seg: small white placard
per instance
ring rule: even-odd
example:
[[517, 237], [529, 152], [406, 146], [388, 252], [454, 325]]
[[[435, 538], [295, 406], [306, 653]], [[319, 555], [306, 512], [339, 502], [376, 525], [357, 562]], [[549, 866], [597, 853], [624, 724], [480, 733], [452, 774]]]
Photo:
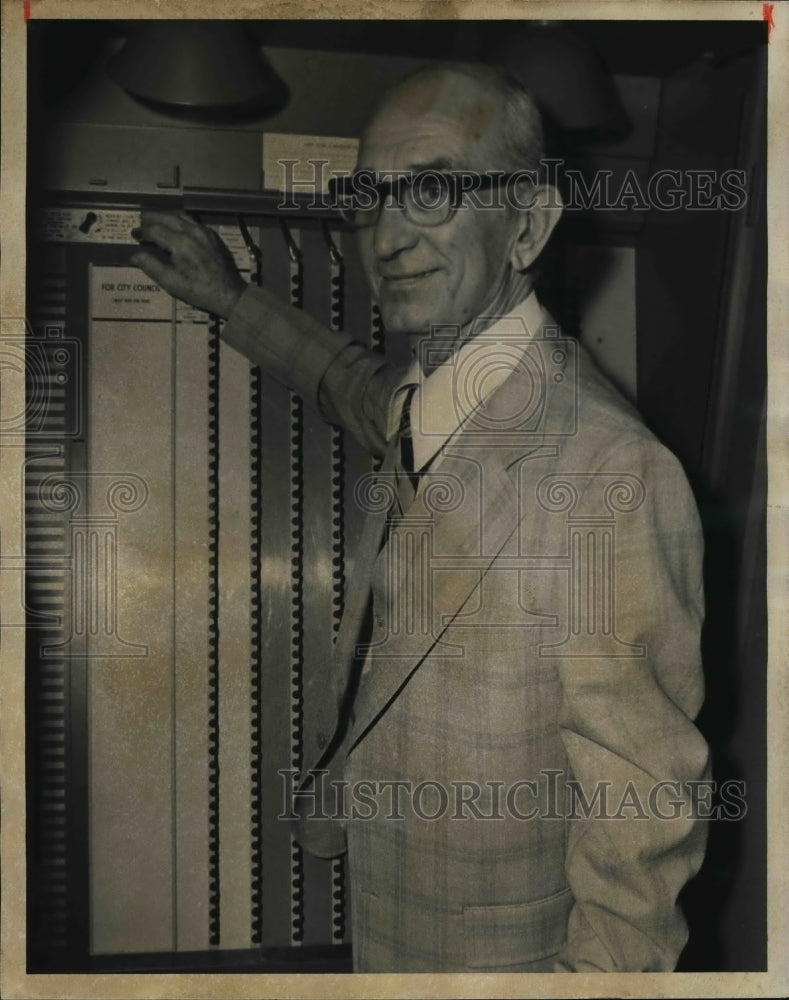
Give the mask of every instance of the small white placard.
[[351, 173], [356, 165], [359, 140], [354, 138], [316, 136], [278, 133], [264, 133], [263, 138], [263, 158], [264, 186], [268, 190], [309, 194], [314, 193], [326, 193], [333, 171], [344, 174]]
[[140, 209], [119, 209], [86, 206], [76, 207], [46, 208], [41, 215], [41, 237], [48, 242], [65, 242], [119, 244], [136, 244], [131, 235], [131, 229], [140, 226]]
[[98, 266], [91, 269], [90, 293], [90, 316], [92, 320], [166, 321], [173, 322], [173, 298], [137, 268], [112, 266], [108, 267]]

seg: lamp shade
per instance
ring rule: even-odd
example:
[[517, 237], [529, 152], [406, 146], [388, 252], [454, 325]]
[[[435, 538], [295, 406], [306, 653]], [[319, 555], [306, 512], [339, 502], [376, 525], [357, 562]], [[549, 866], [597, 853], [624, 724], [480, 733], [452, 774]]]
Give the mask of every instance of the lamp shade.
[[506, 41], [490, 55], [490, 61], [505, 69], [531, 92], [541, 109], [564, 131], [605, 132], [619, 130], [628, 123], [610, 76], [597, 55], [584, 39], [559, 22], [537, 21], [513, 31]]
[[125, 44], [109, 62], [106, 73], [132, 97], [176, 110], [216, 110], [277, 104], [286, 90], [284, 84], [265, 60], [243, 25], [230, 21], [153, 21], [134, 25]]

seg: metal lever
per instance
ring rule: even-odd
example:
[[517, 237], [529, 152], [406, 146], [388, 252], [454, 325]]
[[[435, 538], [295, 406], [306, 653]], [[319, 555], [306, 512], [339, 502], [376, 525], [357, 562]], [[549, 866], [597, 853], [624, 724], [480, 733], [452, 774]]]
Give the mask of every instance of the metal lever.
[[292, 263], [302, 267], [302, 256], [301, 251], [293, 238], [288, 225], [284, 219], [280, 219], [280, 226], [288, 248], [288, 252]]
[[334, 241], [333, 237], [326, 220], [324, 218], [321, 222], [321, 230], [328, 247], [332, 264], [336, 265], [341, 267], [344, 263], [344, 259], [342, 254]]
[[254, 282], [259, 286], [262, 282], [262, 252], [252, 238], [247, 225], [242, 215], [237, 215], [237, 222], [246, 247], [255, 265]]

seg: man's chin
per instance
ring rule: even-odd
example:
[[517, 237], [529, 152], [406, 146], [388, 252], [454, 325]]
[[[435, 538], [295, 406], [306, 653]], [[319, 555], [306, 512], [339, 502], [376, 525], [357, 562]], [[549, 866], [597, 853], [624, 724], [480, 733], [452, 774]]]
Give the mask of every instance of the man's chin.
[[381, 316], [383, 325], [386, 333], [392, 336], [411, 339], [415, 338], [420, 339], [429, 333], [429, 323], [426, 329], [420, 323], [404, 321], [399, 319], [394, 319], [388, 320], [386, 314], [382, 311]]
[[429, 335], [431, 330], [438, 324], [445, 323], [436, 314], [435, 310], [431, 309], [429, 313], [423, 310], [407, 310], [400, 308], [388, 309], [382, 305], [381, 310], [381, 317], [385, 330], [392, 335], [420, 339]]

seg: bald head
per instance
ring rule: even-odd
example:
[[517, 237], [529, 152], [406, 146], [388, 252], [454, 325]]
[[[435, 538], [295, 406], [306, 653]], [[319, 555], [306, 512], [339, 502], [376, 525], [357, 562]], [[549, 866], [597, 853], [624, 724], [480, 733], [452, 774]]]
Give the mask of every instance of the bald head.
[[381, 138], [381, 132], [387, 132], [398, 125], [405, 129], [416, 127], [422, 119], [439, 117], [455, 124], [459, 140], [464, 146], [462, 166], [467, 169], [512, 171], [521, 170], [537, 170], [543, 155], [543, 136], [540, 116], [532, 98], [513, 77], [493, 67], [472, 63], [445, 63], [422, 67], [402, 79], [384, 95], [364, 135], [362, 143], [375, 142]]

